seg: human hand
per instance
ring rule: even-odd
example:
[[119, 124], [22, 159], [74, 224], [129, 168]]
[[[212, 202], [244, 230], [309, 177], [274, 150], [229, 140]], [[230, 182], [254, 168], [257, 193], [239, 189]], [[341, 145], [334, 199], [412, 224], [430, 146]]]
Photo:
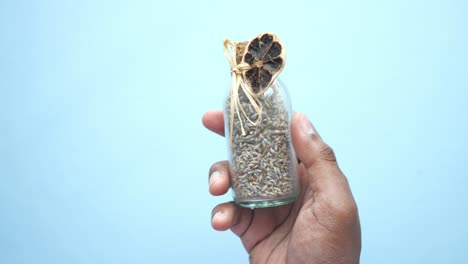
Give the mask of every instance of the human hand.
[[[297, 156], [300, 161], [298, 171], [301, 181], [301, 194], [293, 204], [275, 207], [254, 209], [242, 208], [231, 202], [219, 204], [212, 211], [212, 227], [217, 230], [225, 230], [230, 229], [239, 236], [245, 248], [249, 254], [251, 263], [353, 263], [359, 263], [361, 247], [361, 232], [357, 207], [346, 178], [339, 168], [333, 151], [323, 140], [312, 125], [303, 114], [295, 113], [291, 122], [291, 130], [292, 142]], [[214, 164], [210, 170], [209, 190], [212, 195], [223, 195], [228, 191], [230, 179], [228, 161], [222, 161]], [[203, 123], [209, 130], [224, 136], [224, 126], [223, 115], [222, 111], [208, 111], [202, 118]]]

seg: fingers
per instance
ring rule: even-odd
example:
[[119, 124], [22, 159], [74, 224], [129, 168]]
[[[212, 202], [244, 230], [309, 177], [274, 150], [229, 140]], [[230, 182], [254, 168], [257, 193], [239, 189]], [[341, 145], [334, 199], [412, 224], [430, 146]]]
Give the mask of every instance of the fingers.
[[228, 229], [235, 224], [236, 221], [238, 217], [238, 208], [232, 203], [225, 203], [217, 205], [213, 210], [212, 213], [212, 218], [211, 222], [214, 229], [220, 231], [224, 231]]
[[212, 218], [211, 222], [214, 229], [219, 231], [223, 231], [227, 230], [231, 228], [233, 232], [240, 236], [244, 230], [248, 227], [252, 214], [252, 210], [246, 208], [242, 208], [236, 205], [232, 202], [220, 204], [213, 209], [212, 214]]
[[333, 192], [348, 186], [346, 179], [339, 169], [336, 160], [333, 150], [324, 142], [316, 130], [304, 114], [299, 113], [295, 113], [291, 122], [291, 128], [292, 140], [297, 156], [305, 166], [308, 172], [308, 176], [314, 188], [319, 189], [323, 191], [327, 190]]
[[[252, 210], [246, 208], [242, 208], [236, 205], [232, 202], [224, 203], [217, 206], [213, 209], [212, 216], [212, 225], [214, 229], [221, 231], [231, 228], [233, 232], [239, 236], [241, 236], [248, 227], [251, 222]], [[209, 191], [211, 194], [216, 196], [225, 194], [229, 188], [229, 181], [230, 177], [229, 172], [229, 165], [227, 161], [221, 161], [212, 165], [210, 169], [209, 184]]]
[[223, 161], [212, 164], [214, 165], [210, 168], [209, 177], [209, 191], [211, 194], [216, 196], [223, 195], [228, 191], [229, 187], [229, 166], [227, 161]]
[[219, 110], [210, 110], [203, 115], [202, 120], [203, 125], [208, 129], [222, 136], [224, 136], [224, 121], [223, 112]]

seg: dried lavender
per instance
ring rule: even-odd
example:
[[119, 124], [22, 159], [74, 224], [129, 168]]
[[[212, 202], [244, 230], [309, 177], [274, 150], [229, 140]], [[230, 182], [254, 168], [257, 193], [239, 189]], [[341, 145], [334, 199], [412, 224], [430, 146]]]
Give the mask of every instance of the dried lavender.
[[[242, 125], [237, 115], [235, 115], [232, 130], [232, 143], [230, 165], [232, 177], [231, 184], [234, 191], [236, 201], [271, 200], [277, 200], [294, 196], [294, 192], [297, 191], [296, 164], [294, 152], [290, 143], [289, 113], [275, 83], [267, 92], [258, 97], [262, 110], [261, 122], [256, 125], [249, 122], [245, 116], [241, 113]], [[239, 91], [239, 100], [247, 116], [254, 121], [258, 119], [258, 114], [243, 91]], [[226, 101], [227, 116], [230, 116], [230, 96]], [[245, 133], [243, 136], [242, 127], [243, 126]]]

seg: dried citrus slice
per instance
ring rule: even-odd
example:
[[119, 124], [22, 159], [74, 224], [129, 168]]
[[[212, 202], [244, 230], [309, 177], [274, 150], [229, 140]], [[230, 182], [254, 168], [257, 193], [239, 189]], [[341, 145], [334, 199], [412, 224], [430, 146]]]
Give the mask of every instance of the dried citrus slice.
[[267, 90], [284, 67], [285, 59], [285, 53], [283, 45], [277, 36], [272, 33], [263, 33], [258, 36], [249, 42], [245, 50], [245, 54], [243, 55], [242, 62], [248, 64], [251, 68], [243, 73], [243, 77], [252, 89], [252, 91], [257, 95], [261, 95], [266, 89]]

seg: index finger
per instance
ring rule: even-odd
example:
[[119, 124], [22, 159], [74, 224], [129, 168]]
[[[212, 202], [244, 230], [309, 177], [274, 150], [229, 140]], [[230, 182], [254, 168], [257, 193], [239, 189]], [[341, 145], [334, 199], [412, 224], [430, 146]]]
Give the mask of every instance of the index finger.
[[216, 133], [222, 136], [224, 136], [225, 132], [224, 125], [224, 115], [222, 111], [218, 110], [209, 110], [204, 114], [202, 118], [202, 122], [205, 127], [211, 131]]

